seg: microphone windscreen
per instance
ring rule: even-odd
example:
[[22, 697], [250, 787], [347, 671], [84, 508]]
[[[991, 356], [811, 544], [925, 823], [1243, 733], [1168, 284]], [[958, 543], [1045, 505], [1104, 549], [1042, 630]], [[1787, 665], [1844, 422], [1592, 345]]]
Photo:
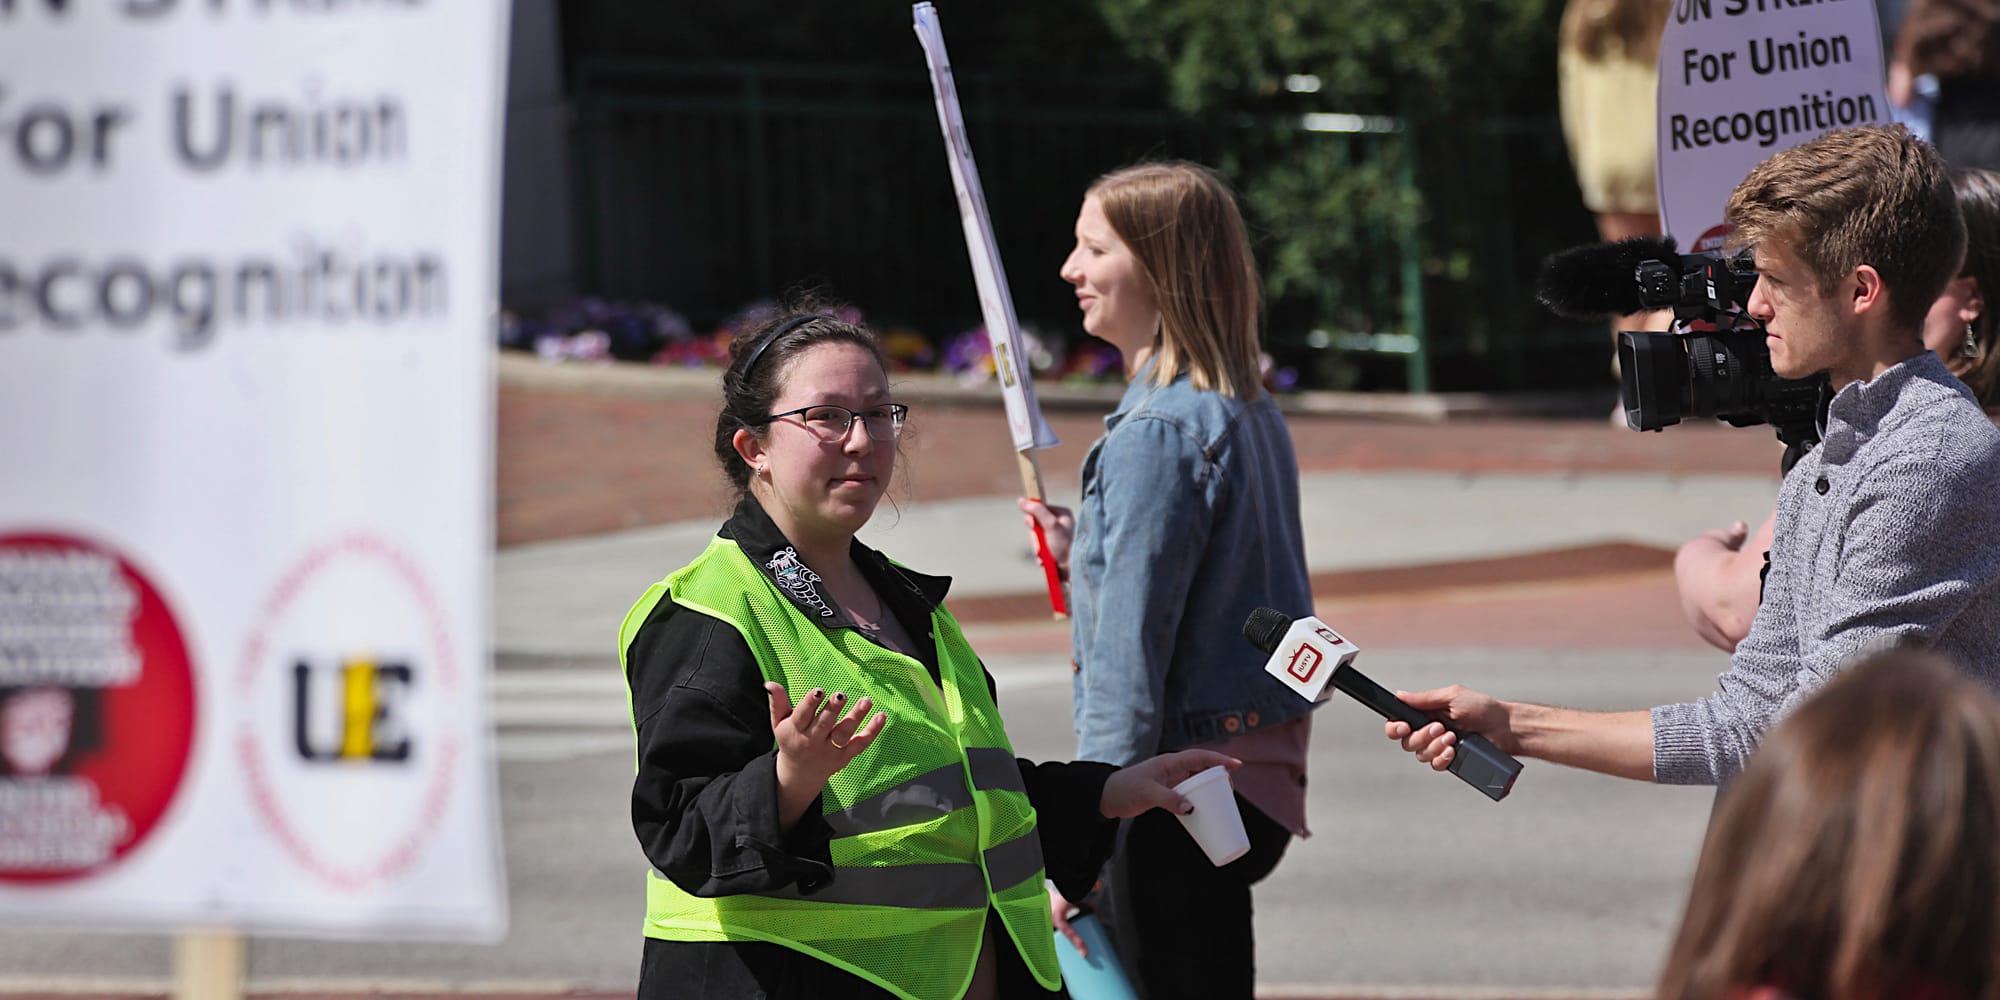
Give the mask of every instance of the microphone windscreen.
[[1674, 241], [1668, 237], [1636, 236], [1610, 243], [1591, 244], [1558, 251], [1544, 260], [1536, 292], [1538, 301], [1559, 316], [1574, 319], [1595, 319], [1610, 314], [1624, 315], [1642, 310], [1636, 274], [1638, 264], [1649, 259], [1667, 263], [1676, 275], [1679, 271], [1679, 257]]
[[1243, 627], [1243, 635], [1256, 648], [1267, 655], [1274, 652], [1293, 622], [1293, 618], [1269, 607], [1259, 607], [1250, 614]]

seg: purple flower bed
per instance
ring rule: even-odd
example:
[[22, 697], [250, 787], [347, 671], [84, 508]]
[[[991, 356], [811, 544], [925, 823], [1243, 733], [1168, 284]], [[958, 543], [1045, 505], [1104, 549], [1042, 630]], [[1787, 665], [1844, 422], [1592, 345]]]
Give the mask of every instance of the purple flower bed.
[[[587, 298], [536, 314], [502, 312], [497, 340], [501, 349], [530, 352], [550, 361], [628, 361], [690, 367], [727, 365], [729, 344], [739, 329], [762, 322], [778, 307], [769, 301], [749, 304], [711, 331], [696, 331], [681, 314], [661, 304]], [[945, 339], [941, 345], [925, 333], [903, 326], [878, 330], [884, 350], [895, 372], [948, 372], [971, 384], [993, 377], [993, 363], [985, 328], [981, 326]], [[1036, 378], [1087, 382], [1114, 381], [1122, 377], [1122, 362], [1111, 346], [1089, 339], [1067, 347], [1033, 329], [1022, 330], [1030, 370]], [[840, 318], [859, 324], [865, 320], [860, 309], [845, 307]]]

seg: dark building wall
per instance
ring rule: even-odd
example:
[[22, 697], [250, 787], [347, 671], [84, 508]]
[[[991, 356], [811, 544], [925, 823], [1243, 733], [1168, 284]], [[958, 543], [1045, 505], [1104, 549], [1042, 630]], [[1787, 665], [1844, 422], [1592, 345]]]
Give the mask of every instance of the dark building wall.
[[568, 159], [570, 107], [564, 90], [558, 0], [514, 0], [508, 60], [501, 229], [501, 300], [508, 307], [534, 309], [567, 301], [577, 293], [574, 269], [571, 182]]
[[[911, 326], [938, 341], [979, 325], [981, 316], [921, 46], [914, 35], [909, 4], [807, 5], [756, 0], [695, 8], [622, 0], [592, 0], [561, 5], [564, 70], [570, 104], [576, 289], [582, 294], [663, 302], [705, 329], [745, 306], [808, 285], [857, 304], [878, 327]], [[1167, 109], [1158, 76], [1128, 60], [1089, 7], [1070, 0], [1022, 0], [1009, 6], [945, 1], [939, 5], [1002, 259], [1021, 321], [1062, 338], [1079, 337], [1073, 293], [1055, 274], [1072, 241], [1071, 227], [1084, 187], [1101, 172], [1143, 157], [1183, 156], [1214, 161], [1225, 139]]]

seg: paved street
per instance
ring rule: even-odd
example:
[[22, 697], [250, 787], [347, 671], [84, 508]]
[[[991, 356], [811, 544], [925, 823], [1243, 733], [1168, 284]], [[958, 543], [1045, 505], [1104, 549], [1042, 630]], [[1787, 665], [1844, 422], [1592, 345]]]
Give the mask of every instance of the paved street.
[[[1495, 805], [1451, 778], [1422, 771], [1379, 737], [1379, 722], [1342, 699], [1320, 711], [1314, 747], [1313, 838], [1299, 843], [1259, 894], [1260, 979], [1266, 996], [1598, 996], [1636, 993], [1648, 983], [1692, 863], [1709, 802], [1706, 790], [1648, 788], [1531, 764], [1511, 797]], [[640, 862], [624, 819], [622, 798], [630, 768], [622, 691], [580, 666], [504, 668], [498, 686], [500, 778], [513, 925], [501, 946], [254, 940], [251, 949], [252, 987], [261, 991], [539, 993], [629, 990], [636, 968]], [[1702, 689], [1714, 672], [1716, 657], [1696, 652], [1548, 652], [1468, 649], [1364, 653], [1370, 674], [1391, 686], [1466, 680], [1525, 697], [1604, 707], [1646, 703]], [[64, 989], [132, 995], [164, 992], [169, 968], [169, 942], [156, 936], [87, 936], [9, 931], [0, 939], [0, 991]], [[1033, 657], [995, 659], [1009, 725], [1021, 754], [1044, 758], [1069, 756], [1067, 677]]]
[[[1766, 431], [1687, 427], [1642, 437], [1591, 419], [1371, 419], [1303, 411], [1294, 414], [1318, 611], [1364, 646], [1361, 668], [1392, 689], [1462, 681], [1511, 697], [1606, 709], [1638, 707], [1705, 694], [1725, 659], [1697, 642], [1679, 619], [1669, 568], [1673, 544], [1696, 530], [1763, 514], [1775, 489], [1776, 452]], [[636, 975], [642, 864], [625, 816], [630, 737], [612, 637], [625, 605], [649, 582], [693, 554], [713, 527], [722, 502], [707, 445], [715, 403], [681, 373], [531, 371], [502, 369], [494, 705], [512, 926], [500, 945], [254, 940], [249, 951], [253, 990], [297, 993], [628, 993]], [[1381, 739], [1379, 719], [1339, 697], [1316, 716], [1310, 839], [1297, 843], [1257, 898], [1261, 994], [1271, 997], [1583, 997], [1640, 995], [1649, 984], [1675, 920], [1712, 798], [1708, 789], [1659, 789], [1530, 763], [1513, 795], [1496, 805], [1447, 776], [1430, 774]], [[869, 535], [904, 561], [955, 576], [953, 604], [998, 680], [1010, 732], [1025, 757], [1071, 756], [1066, 631], [1041, 613], [1009, 498], [1019, 489], [996, 410], [980, 396], [925, 386], [897, 500]], [[163, 936], [0, 930], [0, 991], [151, 995], [166, 989], [171, 949]], [[1054, 498], [1074, 497], [1076, 464], [1110, 402], [1084, 392], [1049, 403], [1065, 445], [1044, 459]]]

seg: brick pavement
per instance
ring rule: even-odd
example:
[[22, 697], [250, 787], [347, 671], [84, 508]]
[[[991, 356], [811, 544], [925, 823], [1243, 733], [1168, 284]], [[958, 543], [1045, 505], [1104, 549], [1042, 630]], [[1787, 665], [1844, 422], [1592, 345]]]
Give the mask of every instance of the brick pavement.
[[[524, 379], [517, 365], [499, 390], [498, 537], [503, 546], [725, 514], [729, 499], [712, 455], [715, 387], [688, 378], [648, 381], [646, 371]], [[1702, 649], [1680, 615], [1667, 550], [1615, 543], [1511, 557], [1315, 575], [1317, 609], [1372, 648], [1459, 648]], [[1774, 470], [1779, 449], [1767, 430], [1692, 426], [1642, 436], [1594, 419], [1466, 419], [1443, 422], [1381, 419], [1294, 412], [1287, 416], [1304, 471], [1460, 470], [1470, 474], [1646, 472], [1766, 475]], [[905, 502], [1016, 494], [1018, 479], [996, 398], [926, 400], [916, 407], [892, 497]], [[1021, 594], [957, 598], [953, 610], [987, 654], [1061, 655], [1068, 650], [1067, 624], [1048, 621], [1043, 595], [1025, 590]], [[1076, 470], [1114, 400], [1101, 396], [1048, 406], [1045, 414], [1064, 444], [1041, 454], [1045, 476], [1057, 492], [1074, 492]]]
[[[1313, 611], [1369, 650], [1546, 649], [1601, 651], [1701, 651], [1709, 649], [1684, 621], [1667, 553], [1641, 546], [1614, 545], [1536, 554], [1527, 557], [1349, 573], [1315, 574]], [[952, 601], [953, 612], [981, 655], [1067, 657], [1072, 646], [1068, 623], [1050, 620], [1041, 594], [993, 598], [968, 598]]]
[[[715, 389], [683, 379], [634, 391], [645, 372], [545, 381], [510, 375], [503, 369], [498, 401], [497, 541], [504, 546], [726, 514], [729, 496], [713, 456]], [[1597, 420], [1474, 419], [1437, 423], [1295, 413], [1288, 417], [1302, 470], [1441, 470], [1566, 473], [1636, 471], [1769, 474], [1777, 465], [1778, 447], [1767, 430], [1688, 425], [1657, 434], [1636, 434]], [[995, 397], [920, 402], [905, 437], [893, 498], [917, 502], [1019, 492], [1017, 469]], [[1064, 444], [1039, 453], [1044, 476], [1056, 488], [1074, 489], [1077, 468], [1112, 404], [1100, 398], [1047, 409], [1046, 417]]]
[[[500, 391], [496, 494], [499, 542], [502, 546], [611, 531], [678, 520], [723, 517], [731, 497], [712, 451], [717, 402], [680, 399], [639, 400], [587, 393], [503, 387]], [[929, 500], [1018, 493], [1021, 485], [998, 408], [939, 407], [920, 413], [904, 438], [893, 497], [902, 500]], [[1085, 448], [1101, 429], [1101, 414], [1052, 413], [1050, 419], [1065, 445], [1040, 454], [1045, 477], [1073, 482]]]

